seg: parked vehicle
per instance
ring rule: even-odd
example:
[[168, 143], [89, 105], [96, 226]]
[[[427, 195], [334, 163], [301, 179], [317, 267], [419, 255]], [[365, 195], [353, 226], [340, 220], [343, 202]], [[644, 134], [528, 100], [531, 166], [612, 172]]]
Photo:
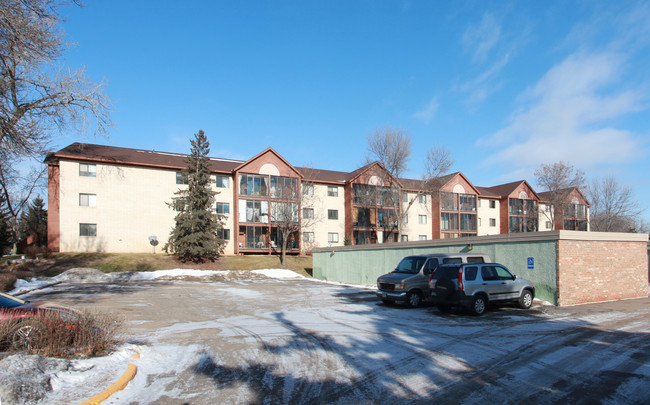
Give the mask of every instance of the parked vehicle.
[[416, 307], [430, 300], [429, 280], [441, 264], [460, 263], [482, 263], [491, 261], [490, 256], [485, 254], [451, 253], [449, 254], [431, 254], [408, 256], [402, 259], [393, 272], [380, 276], [377, 280], [377, 289], [376, 293], [383, 303], [389, 305], [395, 303], [405, 303], [410, 307]]
[[528, 280], [519, 278], [508, 270], [504, 265], [496, 263], [466, 263], [462, 264], [440, 266], [429, 282], [431, 300], [441, 311], [446, 311], [455, 306], [467, 307], [476, 315], [482, 315], [489, 305], [511, 302], [518, 303], [521, 308], [526, 309], [530, 308], [534, 299], [535, 289], [532, 283]]
[[48, 326], [59, 328], [63, 331], [70, 331], [76, 329], [80, 318], [79, 312], [73, 309], [47, 302], [31, 302], [0, 292], [0, 329], [3, 333], [5, 341], [0, 343], [7, 344], [18, 350], [29, 350], [39, 343], [43, 336], [44, 328]]

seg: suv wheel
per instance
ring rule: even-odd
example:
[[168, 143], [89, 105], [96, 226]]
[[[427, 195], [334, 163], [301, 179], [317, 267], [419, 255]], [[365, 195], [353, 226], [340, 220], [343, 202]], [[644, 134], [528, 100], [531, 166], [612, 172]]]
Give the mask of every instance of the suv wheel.
[[528, 309], [532, 306], [533, 298], [532, 292], [529, 290], [524, 290], [519, 300], [519, 306], [523, 309]]
[[418, 291], [409, 291], [407, 295], [407, 303], [409, 307], [417, 307], [421, 305], [422, 301], [422, 299]]
[[487, 307], [487, 302], [483, 295], [475, 295], [472, 302], [471, 308], [470, 308], [473, 314], [478, 316], [482, 315], [485, 311]]

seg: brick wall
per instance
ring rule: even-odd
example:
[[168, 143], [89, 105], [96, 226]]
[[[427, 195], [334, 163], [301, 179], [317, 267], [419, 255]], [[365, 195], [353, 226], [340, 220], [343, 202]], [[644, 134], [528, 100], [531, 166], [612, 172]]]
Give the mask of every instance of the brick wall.
[[618, 241], [600, 241], [558, 240], [557, 245], [558, 255], [558, 305], [568, 305], [631, 298], [648, 297], [648, 259], [646, 242]]

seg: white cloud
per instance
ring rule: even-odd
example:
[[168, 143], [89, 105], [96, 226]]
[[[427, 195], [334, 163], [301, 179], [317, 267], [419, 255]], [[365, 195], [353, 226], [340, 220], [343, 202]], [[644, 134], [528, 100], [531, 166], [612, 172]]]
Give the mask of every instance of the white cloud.
[[436, 115], [439, 105], [437, 97], [433, 97], [426, 106], [422, 109], [414, 113], [413, 117], [424, 122], [424, 123], [428, 125]]
[[609, 121], [643, 109], [643, 95], [635, 90], [611, 90], [612, 85], [619, 85], [625, 60], [624, 55], [606, 52], [589, 54], [573, 54], [547, 72], [536, 85], [524, 92], [519, 98], [520, 110], [514, 114], [509, 125], [490, 136], [478, 141], [479, 146], [504, 148], [482, 162], [486, 165], [507, 163], [511, 165], [528, 167], [559, 160], [566, 160], [581, 166], [587, 166], [597, 163], [618, 163], [639, 157], [643, 146], [640, 138], [626, 130], [612, 127]]
[[499, 80], [494, 79], [508, 62], [509, 58], [509, 54], [506, 54], [498, 60], [486, 70], [473, 79], [469, 80], [460, 87], [461, 91], [468, 93], [467, 103], [476, 104], [484, 101], [500, 84]]

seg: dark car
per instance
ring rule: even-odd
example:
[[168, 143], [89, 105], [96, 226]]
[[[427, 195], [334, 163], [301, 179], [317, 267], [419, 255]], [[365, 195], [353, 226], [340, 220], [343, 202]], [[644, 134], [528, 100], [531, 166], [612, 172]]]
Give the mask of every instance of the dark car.
[[54, 328], [58, 331], [73, 331], [77, 328], [80, 317], [79, 312], [73, 309], [48, 302], [31, 302], [0, 292], [0, 329], [3, 333], [0, 339], [5, 340], [1, 343], [7, 344], [18, 350], [30, 350], [39, 344], [44, 335], [45, 328]]

